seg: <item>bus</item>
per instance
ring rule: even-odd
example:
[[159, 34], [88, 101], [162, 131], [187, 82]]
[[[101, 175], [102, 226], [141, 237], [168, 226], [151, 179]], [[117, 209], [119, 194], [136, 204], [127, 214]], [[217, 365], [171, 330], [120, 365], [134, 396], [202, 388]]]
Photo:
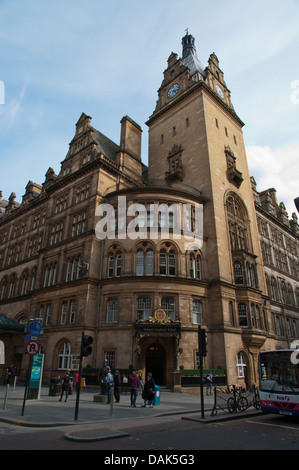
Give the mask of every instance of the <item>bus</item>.
[[259, 352], [259, 370], [260, 400], [261, 410], [266, 413], [271, 413], [290, 416], [299, 416], [299, 365], [294, 358], [298, 353], [293, 350], [280, 350]]

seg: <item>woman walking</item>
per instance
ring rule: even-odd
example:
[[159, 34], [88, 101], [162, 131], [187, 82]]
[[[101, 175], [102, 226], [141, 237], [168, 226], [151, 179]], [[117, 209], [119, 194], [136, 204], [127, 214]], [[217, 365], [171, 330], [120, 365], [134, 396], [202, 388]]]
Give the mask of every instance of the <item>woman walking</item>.
[[144, 385], [144, 390], [142, 396], [144, 400], [142, 407], [146, 407], [146, 403], [147, 401], [150, 406], [151, 409], [153, 407], [153, 403], [155, 396], [155, 383], [151, 373], [149, 373], [148, 372], [146, 381]]

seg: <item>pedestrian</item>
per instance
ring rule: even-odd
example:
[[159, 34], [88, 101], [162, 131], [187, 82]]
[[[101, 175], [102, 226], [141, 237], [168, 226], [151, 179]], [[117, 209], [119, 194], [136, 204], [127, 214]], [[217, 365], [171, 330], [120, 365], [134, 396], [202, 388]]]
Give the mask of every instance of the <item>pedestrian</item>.
[[12, 364], [7, 368], [6, 373], [6, 384], [10, 385], [12, 383], [16, 373], [15, 370], [14, 364]]
[[155, 396], [155, 383], [151, 373], [150, 372], [147, 374], [147, 378], [145, 382], [142, 397], [144, 400], [142, 407], [146, 407], [146, 402], [147, 404], [147, 401], [151, 408], [153, 407], [153, 403]]
[[139, 378], [135, 371], [134, 370], [129, 378], [128, 384], [130, 388], [131, 394], [131, 406], [136, 407], [136, 404], [137, 394], [140, 384]]
[[62, 401], [62, 399], [65, 391], [66, 396], [65, 401], [66, 403], [67, 401], [70, 388], [70, 379], [71, 381], [70, 374], [70, 370], [68, 370], [65, 375], [62, 381], [61, 396], [59, 400], [60, 401]]
[[125, 393], [127, 392], [128, 384], [128, 378], [125, 373], [122, 378], [122, 392], [126, 392]]
[[140, 385], [137, 393], [137, 397], [139, 394], [140, 389], [141, 391], [141, 395], [142, 395], [144, 388], [142, 376], [143, 372], [144, 371], [140, 370], [137, 372], [139, 379]]
[[107, 399], [107, 404], [110, 404], [111, 402], [111, 396], [114, 383], [113, 375], [111, 374], [111, 370], [108, 366], [107, 370], [106, 381]]
[[114, 392], [115, 402], [118, 403], [120, 402], [120, 388], [121, 382], [120, 375], [118, 370], [115, 371], [114, 380]]
[[209, 395], [209, 389], [210, 391], [210, 395], [212, 395], [213, 383], [213, 377], [211, 373], [212, 372], [208, 372], [206, 379], [207, 386], [206, 391], [206, 395]]
[[[79, 387], [80, 389], [79, 378], [79, 372], [77, 372], [77, 373], [74, 380], [75, 380], [76, 384], [76, 391], [78, 391]], [[80, 392], [81, 394], [81, 389]]]

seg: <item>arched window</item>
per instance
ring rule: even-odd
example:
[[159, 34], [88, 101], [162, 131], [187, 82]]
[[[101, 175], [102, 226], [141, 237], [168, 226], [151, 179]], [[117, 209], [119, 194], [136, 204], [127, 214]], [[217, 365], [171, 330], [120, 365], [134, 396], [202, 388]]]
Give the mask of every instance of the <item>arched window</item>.
[[243, 272], [243, 267], [240, 261], [236, 261], [234, 264], [234, 269], [235, 283], [238, 284], [242, 284], [244, 283]]
[[240, 327], [248, 327], [248, 318], [247, 305], [243, 303], [240, 303], [238, 306], [239, 319], [239, 323]]
[[153, 250], [150, 249], [146, 251], [145, 258], [145, 275], [153, 275], [154, 271], [154, 255]]
[[119, 277], [121, 276], [122, 264], [122, 254], [119, 250], [116, 254], [111, 253], [109, 254], [108, 267], [108, 276], [109, 278], [114, 277]]
[[200, 300], [195, 299], [195, 300], [192, 301], [192, 318], [193, 324], [196, 324], [201, 325], [202, 323], [202, 304]]
[[277, 285], [276, 279], [272, 276], [271, 279], [271, 297], [274, 301], [278, 301], [279, 299]]
[[166, 249], [161, 249], [159, 254], [160, 268], [160, 274], [163, 275], [175, 276], [176, 274], [176, 256], [175, 251], [171, 249], [171, 250], [167, 251]]
[[269, 278], [267, 274], [265, 274], [266, 283], [267, 287], [268, 296], [269, 296], [271, 300], [272, 298], [271, 287]]
[[295, 299], [293, 290], [291, 285], [289, 284], [288, 283], [287, 290], [287, 303], [293, 306], [295, 306]]
[[280, 283], [282, 298], [282, 302], [286, 304], [287, 302], [287, 294], [286, 285], [284, 281], [282, 279]]
[[65, 370], [70, 369], [71, 365], [72, 352], [71, 343], [67, 342], [64, 342], [59, 351], [58, 358], [58, 369], [61, 370]]
[[139, 276], [149, 276], [153, 275], [154, 271], [154, 253], [152, 249], [142, 250], [144, 249], [140, 249], [137, 251], [136, 260], [136, 275]]
[[247, 365], [246, 360], [243, 353], [241, 352], [239, 352], [236, 358], [237, 376], [239, 378], [245, 378], [246, 376], [246, 369]]
[[228, 197], [226, 201], [226, 206], [228, 221], [230, 237], [231, 247], [233, 250], [236, 249], [248, 250], [249, 246], [249, 242], [248, 237], [249, 236], [247, 228], [248, 224], [248, 219], [247, 212], [244, 205], [236, 196], [231, 194]]
[[51, 264], [46, 266], [44, 281], [44, 287], [48, 287], [52, 286], [56, 284], [57, 270], [57, 263], [53, 263]]
[[9, 291], [9, 293], [8, 297], [11, 298], [13, 298], [15, 296], [16, 290], [17, 279], [17, 275], [15, 273], [10, 276]]
[[143, 250], [139, 250], [137, 251], [136, 262], [136, 274], [137, 276], [141, 276], [144, 275], [144, 254]]
[[192, 253], [191, 253], [189, 258], [190, 268], [190, 277], [193, 279], [201, 279], [201, 260], [200, 255]]
[[30, 291], [33, 291], [35, 288], [36, 283], [37, 267], [34, 267], [31, 272], [31, 278], [30, 287]]
[[68, 282], [79, 279], [82, 267], [81, 259], [80, 255], [76, 257], [71, 259], [68, 259], [67, 268], [66, 281]]
[[256, 281], [254, 268], [251, 264], [247, 263], [247, 284], [251, 287], [256, 287]]
[[8, 280], [7, 276], [6, 276], [2, 279], [1, 284], [1, 288], [0, 295], [1, 300], [5, 300], [7, 296]]
[[106, 322], [109, 323], [117, 323], [118, 321], [118, 299], [116, 298], [109, 298], [107, 302], [107, 307]]
[[20, 291], [21, 295], [25, 295], [27, 293], [28, 289], [29, 274], [27, 270], [22, 274], [21, 279]]

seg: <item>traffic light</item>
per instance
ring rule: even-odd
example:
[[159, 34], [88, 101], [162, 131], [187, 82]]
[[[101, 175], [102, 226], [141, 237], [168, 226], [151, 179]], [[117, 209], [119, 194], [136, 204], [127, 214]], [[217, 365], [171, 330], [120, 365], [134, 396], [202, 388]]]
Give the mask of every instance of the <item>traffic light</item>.
[[82, 336], [81, 355], [82, 357], [86, 357], [90, 355], [92, 353], [92, 349], [91, 345], [93, 344], [93, 337], [83, 334]]
[[200, 354], [201, 352], [202, 357], [206, 357], [207, 355], [207, 339], [206, 330], [199, 327], [198, 335], [199, 349]]
[[298, 212], [299, 212], [299, 197], [297, 197], [294, 201], [296, 207]]

